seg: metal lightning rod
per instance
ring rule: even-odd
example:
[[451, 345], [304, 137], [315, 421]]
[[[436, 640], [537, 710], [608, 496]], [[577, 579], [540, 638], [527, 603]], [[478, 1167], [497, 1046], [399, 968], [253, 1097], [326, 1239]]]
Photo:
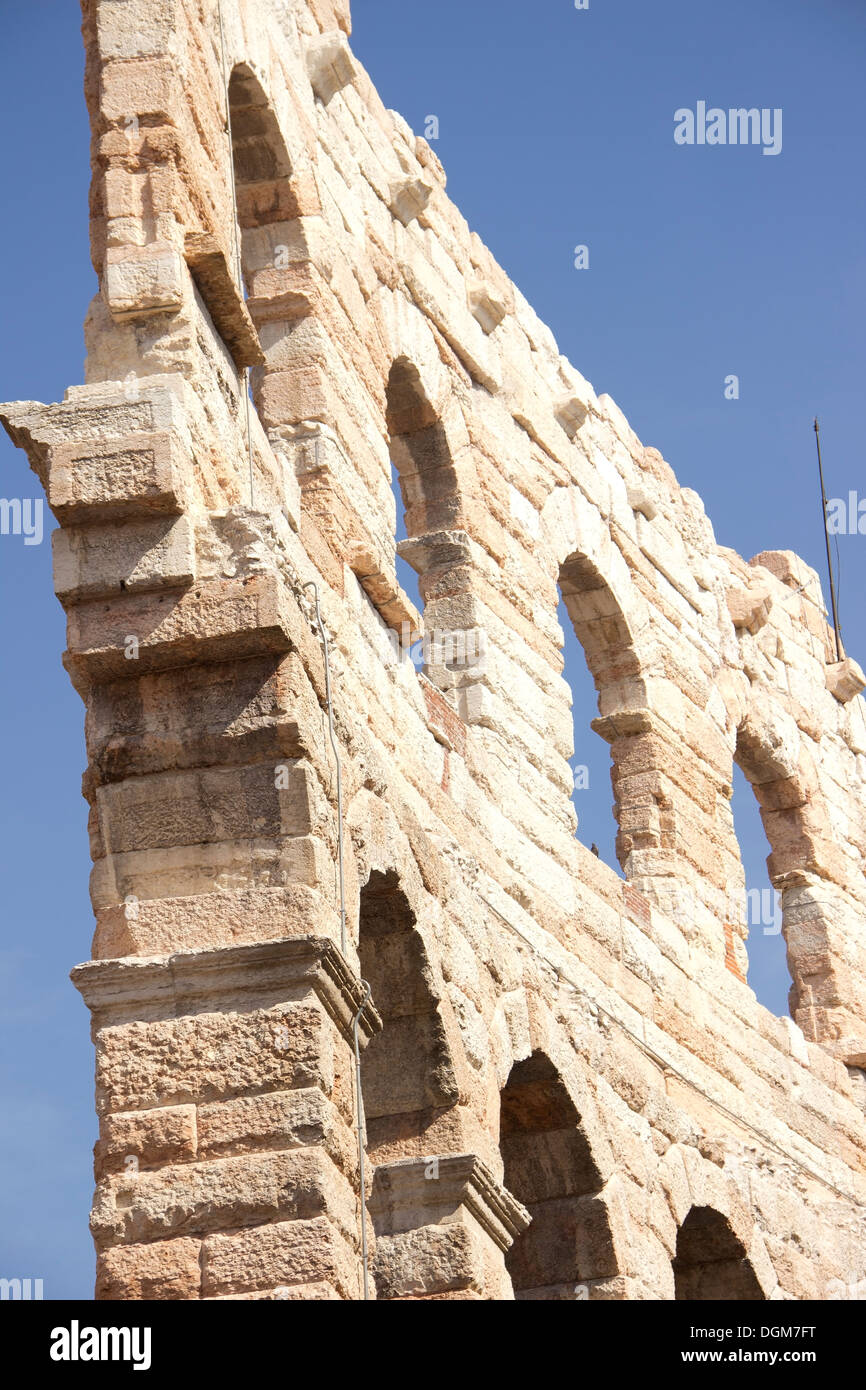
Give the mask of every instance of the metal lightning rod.
[[833, 572], [827, 513], [828, 504], [826, 494], [821, 448], [819, 420], [816, 416], [814, 423], [814, 428], [816, 439], [822, 500], [822, 511], [830, 587], [831, 601], [836, 643], [837, 661], [841, 663], [843, 659], [834, 576]]

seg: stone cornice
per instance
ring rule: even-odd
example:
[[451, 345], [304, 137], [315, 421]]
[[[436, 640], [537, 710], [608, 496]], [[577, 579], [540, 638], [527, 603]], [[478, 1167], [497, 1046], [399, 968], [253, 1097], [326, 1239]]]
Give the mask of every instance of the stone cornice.
[[[531, 1215], [496, 1178], [484, 1162], [474, 1153], [406, 1159], [377, 1167], [369, 1207], [377, 1225], [393, 1226], [393, 1233], [416, 1226], [439, 1223], [450, 1214], [452, 1220], [460, 1206], [465, 1207], [502, 1250], [507, 1251], [516, 1239], [530, 1225]], [[400, 1217], [411, 1214], [408, 1228]]]
[[[327, 938], [298, 937], [208, 951], [198, 951], [153, 958], [132, 957], [81, 964], [70, 975], [92, 1013], [97, 1028], [139, 1019], [158, 1019], [199, 1012], [208, 1005], [219, 1011], [246, 1010], [257, 995], [276, 998], [312, 992], [347, 1038], [364, 996], [364, 989], [335, 944]], [[360, 1032], [364, 1043], [382, 1028], [382, 1021], [371, 1001], [366, 1003], [360, 1017]]]

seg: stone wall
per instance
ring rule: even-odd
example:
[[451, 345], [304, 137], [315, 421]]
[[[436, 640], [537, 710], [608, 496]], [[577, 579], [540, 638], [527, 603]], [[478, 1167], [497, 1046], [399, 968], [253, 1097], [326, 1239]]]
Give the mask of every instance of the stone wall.
[[[744, 559], [718, 546], [701, 502], [575, 369], [447, 197], [444, 170], [429, 145], [383, 105], [351, 50], [345, 0], [221, 0], [180, 0], [83, 0], [88, 99], [93, 131], [92, 250], [100, 287], [87, 318], [87, 378], [58, 405], [7, 404], [0, 417], [43, 481], [56, 518], [55, 586], [68, 615], [67, 671], [85, 702], [95, 931], [91, 960], [73, 974], [92, 1012], [97, 1059], [97, 1297], [141, 1299], [362, 1298], [361, 1221], [368, 1245], [370, 1295], [384, 1299], [848, 1298], [864, 1278], [866, 998], [866, 711], [860, 667], [837, 659], [817, 576], [788, 551]], [[743, 872], [730, 806], [735, 761], [758, 795], [783, 909], [795, 1021], [773, 1017], [748, 988]], [[571, 793], [574, 734], [557, 614], [561, 594], [599, 691], [597, 730], [611, 745], [621, 878], [578, 843]], [[398, 471], [409, 537], [398, 550], [418, 573], [423, 614], [397, 582], [392, 462]], [[360, 1199], [355, 1041], [365, 1101], [365, 1193]], [[427, 662], [419, 673], [408, 648], [423, 633]]]

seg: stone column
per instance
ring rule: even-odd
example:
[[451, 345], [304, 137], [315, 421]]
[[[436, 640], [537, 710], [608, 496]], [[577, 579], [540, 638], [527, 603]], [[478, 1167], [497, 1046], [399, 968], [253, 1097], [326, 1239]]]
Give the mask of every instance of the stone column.
[[[365, 993], [336, 947], [324, 938], [296, 938], [212, 951], [93, 962], [77, 967], [72, 976], [93, 1015], [100, 1138], [95, 1150], [97, 1187], [92, 1222], [98, 1253], [98, 1299], [358, 1299], [361, 1295], [358, 1159], [354, 1125], [352, 1023]], [[359, 1034], [364, 1045], [382, 1024], [369, 1003], [360, 1014]]]

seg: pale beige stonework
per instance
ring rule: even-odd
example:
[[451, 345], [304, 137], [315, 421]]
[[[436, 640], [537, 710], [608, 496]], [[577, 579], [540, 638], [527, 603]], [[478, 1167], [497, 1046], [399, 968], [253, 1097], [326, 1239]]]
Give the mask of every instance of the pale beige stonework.
[[[94, 1214], [99, 1297], [138, 1299], [356, 1299], [362, 1296], [361, 1213], [366, 1207], [371, 1295], [384, 1299], [820, 1299], [866, 1292], [866, 927], [866, 719], [861, 668], [836, 659], [818, 577], [788, 551], [744, 559], [718, 546], [700, 500], [560, 354], [553, 338], [449, 200], [437, 155], [382, 103], [351, 51], [346, 0], [222, 0], [243, 280], [239, 280], [217, 0], [85, 0], [86, 88], [93, 129], [92, 251], [100, 287], [87, 318], [87, 379], [57, 405], [7, 404], [1, 418], [41, 478], [58, 521], [55, 586], [68, 614], [67, 670], [87, 706], [94, 957], [73, 974], [93, 1014], [99, 1119]], [[623, 881], [576, 840], [569, 762], [575, 743], [557, 616], [558, 584], [599, 689], [597, 730], [610, 742]], [[747, 988], [742, 866], [729, 801], [737, 761], [762, 805], [792, 976], [791, 1020], [773, 1017]], [[309, 587], [316, 582], [329, 641], [333, 715], [342, 768], [348, 944], [340, 953], [336, 766], [326, 716], [324, 651]], [[409, 537], [399, 549], [421, 578], [422, 616], [396, 580], [391, 460], [399, 470]], [[366, 1113], [366, 1203], [360, 1198], [353, 1034], [357, 1019]], [[423, 674], [397, 646], [397, 634], [423, 631], [434, 640]]]

